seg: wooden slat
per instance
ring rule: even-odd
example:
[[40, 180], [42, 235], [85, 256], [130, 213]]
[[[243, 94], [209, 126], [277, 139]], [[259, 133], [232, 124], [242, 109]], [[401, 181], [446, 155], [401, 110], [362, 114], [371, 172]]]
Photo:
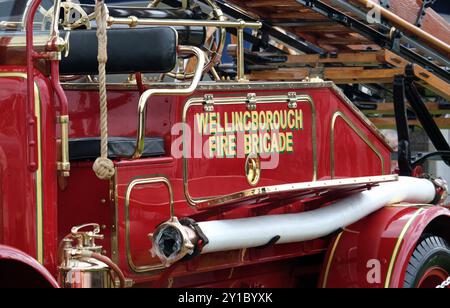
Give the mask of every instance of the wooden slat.
[[311, 69], [305, 68], [297, 68], [295, 69], [282, 69], [266, 71], [255, 71], [251, 73], [251, 74], [247, 76], [250, 80], [263, 80], [267, 81], [286, 80], [302, 80], [310, 76]]
[[[420, 84], [424, 87], [450, 101], [450, 84], [435, 75], [422, 67], [416, 64], [415, 63], [413, 67], [414, 75], [420, 80]], [[405, 68], [405, 67], [411, 63], [401, 57], [395, 54], [390, 51], [386, 51], [384, 57], [384, 61], [394, 66]]]
[[363, 64], [367, 63], [372, 65], [381, 64], [380, 60], [384, 59], [384, 50], [379, 52], [369, 52], [347, 53], [340, 53], [335, 56], [337, 57], [330, 57], [322, 58], [318, 55], [289, 55], [286, 64], [315, 64], [332, 63], [355, 64]]
[[258, 71], [252, 72], [249, 76], [250, 80], [264, 80], [268, 81], [283, 80], [302, 80], [308, 77], [312, 77], [316, 75], [322, 75], [325, 80], [331, 80], [338, 84], [359, 83], [392, 83], [396, 74], [397, 75], [401, 74], [405, 71], [401, 68], [387, 69], [366, 69], [362, 67], [347, 67], [339, 68], [330, 67], [326, 68], [322, 68], [320, 71], [306, 68], [282, 69], [271, 71]]
[[351, 70], [348, 68], [327, 68], [325, 72], [324, 76], [326, 80], [332, 80], [339, 84], [358, 83], [392, 83], [396, 75], [403, 73], [403, 69], [372, 69], [358, 68]]
[[298, 7], [298, 3], [292, 0], [281, 0], [283, 1], [277, 0], [258, 0], [254, 1], [249, 1], [245, 2], [245, 6], [254, 8], [279, 7]]
[[[394, 108], [394, 104], [392, 103], [379, 103], [375, 105], [377, 105], [377, 109], [375, 110], [363, 110], [363, 113], [367, 115], [394, 115], [395, 113]], [[438, 103], [430, 102], [426, 103], [427, 108], [432, 115], [441, 115], [450, 114], [450, 109], [442, 109], [440, 108]]]
[[[296, 19], [300, 21], [303, 20], [322, 20], [324, 25], [328, 27], [344, 29], [348, 32], [348, 29], [341, 25], [334, 22], [325, 20], [315, 13], [304, 14], [298, 11], [294, 10], [290, 10], [288, 11], [284, 11], [274, 12], [269, 14], [269, 18], [272, 20], [277, 20], [279, 21], [285, 19]], [[309, 30], [304, 28], [300, 26], [295, 29], [298, 31], [307, 31]], [[320, 30], [320, 28], [313, 28], [309, 31], [316, 31]], [[313, 25], [310, 26], [313, 27]], [[326, 27], [323, 28], [326, 29]]]
[[[396, 129], [395, 119], [393, 118], [370, 118], [371, 121], [380, 129]], [[450, 129], [450, 118], [436, 118], [435, 121], [441, 130], [442, 129]], [[419, 121], [415, 120], [413, 121], [409, 121], [408, 124], [414, 126], [421, 127], [421, 125]]]
[[413, 66], [414, 75], [421, 80], [420, 83], [421, 85], [448, 100], [450, 100], [450, 84], [439, 78], [433, 74], [418, 65]]
[[[367, 38], [359, 37], [353, 37], [349, 36], [347, 37], [336, 37], [324, 38], [316, 40], [316, 43], [319, 45], [326, 44], [331, 45], [366, 45], [371, 44], [371, 41], [366, 39]], [[343, 47], [339, 46], [339, 49]]]
[[406, 60], [392, 52], [388, 50], [385, 50], [384, 54], [380, 59], [380, 61], [384, 62], [396, 67], [400, 67], [405, 68], [410, 62]]

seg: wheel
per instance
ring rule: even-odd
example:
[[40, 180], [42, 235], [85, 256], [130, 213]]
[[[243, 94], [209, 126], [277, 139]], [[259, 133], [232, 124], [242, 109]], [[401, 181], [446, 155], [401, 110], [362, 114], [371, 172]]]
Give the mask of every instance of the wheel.
[[435, 288], [446, 280], [450, 275], [450, 247], [446, 241], [441, 237], [430, 235], [425, 235], [417, 246], [409, 262], [404, 283], [404, 288]]

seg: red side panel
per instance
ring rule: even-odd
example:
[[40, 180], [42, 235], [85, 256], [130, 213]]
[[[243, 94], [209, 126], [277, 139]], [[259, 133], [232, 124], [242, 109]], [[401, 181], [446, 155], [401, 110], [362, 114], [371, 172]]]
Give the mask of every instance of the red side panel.
[[[362, 119], [347, 101], [333, 88], [294, 89], [283, 91], [255, 91], [257, 97], [281, 97], [271, 103], [257, 103], [257, 110], [249, 114], [247, 122], [252, 123], [254, 113], [258, 116], [261, 122], [271, 114], [273, 119], [277, 113], [285, 116], [287, 112], [298, 112], [301, 116], [300, 124], [279, 129], [278, 133], [291, 140], [289, 150], [276, 152], [272, 150], [268, 158], [263, 158], [267, 152], [263, 152], [261, 160], [269, 167], [261, 170], [261, 179], [255, 187], [320, 180], [342, 177], [354, 177], [390, 174], [390, 150], [385, 144]], [[190, 100], [180, 99], [177, 123], [183, 123], [182, 115], [186, 114], [186, 120], [191, 133], [185, 137], [185, 150], [188, 155], [187, 164], [187, 198], [197, 199], [224, 195], [252, 188], [246, 179], [244, 170], [248, 145], [254, 142], [246, 142], [256, 137], [265, 138], [266, 132], [259, 131], [265, 124], [259, 124], [256, 129], [249, 126], [244, 133], [237, 132], [233, 120], [240, 114], [245, 116], [246, 106], [242, 101], [252, 90], [245, 92], [198, 92]], [[216, 101], [213, 112], [205, 112], [202, 105], [192, 103], [193, 98], [202, 98], [206, 94], [213, 94]], [[225, 150], [234, 136], [233, 146], [238, 150], [229, 157], [217, 153], [218, 144], [225, 142]], [[298, 107], [294, 109], [289, 109], [287, 103], [280, 98], [285, 98], [288, 92], [295, 92], [299, 98]], [[220, 106], [220, 98], [227, 98], [232, 101]], [[184, 167], [179, 159], [178, 172], [180, 177]], [[178, 144], [180, 136], [173, 136], [172, 143]], [[273, 134], [271, 140], [263, 142], [264, 146], [273, 143]], [[208, 157], [209, 151], [215, 151], [216, 157]], [[222, 130], [228, 126], [232, 126], [231, 133]], [[198, 124], [207, 122], [205, 118], [210, 120], [207, 125]], [[309, 101], [300, 97], [310, 97]], [[273, 169], [270, 162], [275, 162]], [[228, 140], [222, 141], [223, 136]]]
[[[333, 142], [331, 145], [331, 150], [334, 154], [332, 158], [332, 164], [334, 167], [331, 171], [334, 177], [338, 178], [347, 177], [357, 177], [372, 176], [380, 173], [380, 170], [385, 170], [389, 165], [389, 161], [387, 161], [383, 154], [365, 134], [355, 128], [354, 124], [350, 121], [348, 117], [344, 117], [338, 113], [333, 123], [331, 134]], [[364, 168], [361, 168], [361, 164], [364, 160]], [[356, 156], [353, 150], [358, 149]]]
[[53, 98], [50, 94], [50, 86], [45, 78], [38, 73], [35, 77], [35, 100], [37, 140], [38, 171], [32, 172], [28, 169], [27, 150], [28, 152], [26, 111], [27, 95], [26, 74], [22, 68], [4, 67], [0, 71], [0, 135], [0, 239], [2, 244], [18, 248], [47, 266], [55, 274], [57, 242], [56, 233], [56, 141], [55, 137], [56, 121]]
[[15, 247], [38, 259], [37, 235], [36, 224], [38, 218], [36, 194], [36, 174], [29, 172], [27, 167], [26, 120], [26, 80], [22, 77], [7, 73], [0, 74], [0, 114], [4, 116], [0, 117], [0, 154], [1, 190], [0, 201], [2, 212], [3, 244]]

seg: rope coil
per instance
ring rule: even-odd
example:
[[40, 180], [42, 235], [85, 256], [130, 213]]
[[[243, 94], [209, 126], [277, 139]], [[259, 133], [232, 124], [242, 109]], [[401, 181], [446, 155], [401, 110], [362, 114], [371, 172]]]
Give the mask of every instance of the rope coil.
[[106, 64], [108, 60], [107, 49], [107, 26], [108, 10], [103, 0], [96, 0], [95, 12], [97, 25], [98, 51], [99, 86], [100, 110], [100, 122], [101, 144], [101, 156], [94, 161], [93, 170], [99, 179], [108, 180], [114, 176], [115, 172], [114, 164], [108, 157], [108, 115], [107, 100], [106, 77]]

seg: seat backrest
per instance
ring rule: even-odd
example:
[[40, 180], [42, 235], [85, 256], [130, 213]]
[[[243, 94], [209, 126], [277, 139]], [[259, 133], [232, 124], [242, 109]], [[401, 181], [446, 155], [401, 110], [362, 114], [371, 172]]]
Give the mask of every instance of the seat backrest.
[[[140, 7], [118, 6], [112, 6], [108, 5], [108, 15], [115, 18], [126, 18], [133, 16], [142, 19], [166, 19], [179, 20], [184, 19], [188, 20], [201, 19], [203, 18], [197, 13], [190, 10], [182, 9], [168, 9], [152, 8]], [[206, 28], [198, 26], [186, 26], [174, 25], [173, 27], [177, 30], [179, 43], [181, 45], [186, 45], [190, 46], [201, 47], [204, 45], [206, 38]], [[95, 5], [82, 4], [81, 7], [88, 15], [95, 14]]]
[[[173, 70], [176, 65], [177, 57], [178, 35], [176, 29], [169, 27], [154, 27], [150, 28], [120, 28], [108, 30], [108, 60], [106, 68], [108, 74], [128, 74], [137, 72], [148, 73], [167, 73]], [[81, 30], [71, 31], [69, 40], [70, 48], [68, 57], [63, 57], [60, 64], [60, 73], [63, 75], [89, 75], [98, 73], [98, 62], [97, 58], [98, 50], [98, 41], [95, 30]], [[63, 38], [66, 33], [62, 33]]]
[[[113, 17], [120, 18], [125, 18], [130, 16], [134, 16], [138, 18], [161, 19], [190, 19], [201, 18], [198, 16], [192, 11], [183, 9], [167, 9], [153, 8], [141, 7], [119, 6], [108, 5], [108, 14]], [[95, 5], [82, 4], [81, 7], [88, 15], [95, 13]]]

